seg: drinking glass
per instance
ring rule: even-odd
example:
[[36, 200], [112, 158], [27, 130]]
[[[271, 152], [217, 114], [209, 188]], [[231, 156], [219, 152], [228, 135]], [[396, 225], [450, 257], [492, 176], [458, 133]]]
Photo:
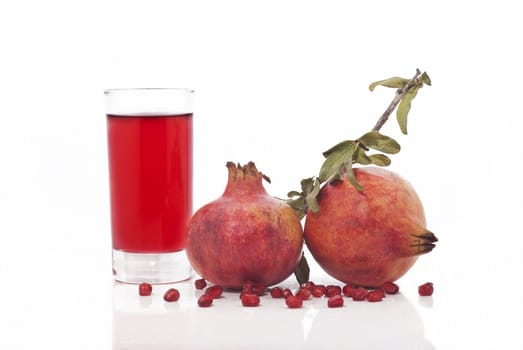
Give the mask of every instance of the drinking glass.
[[155, 88], [109, 89], [104, 92], [107, 118], [112, 244], [113, 275], [116, 281], [132, 283], [165, 283], [181, 281], [190, 278], [191, 269], [184, 250], [187, 225], [192, 213], [193, 101], [194, 91], [189, 89]]

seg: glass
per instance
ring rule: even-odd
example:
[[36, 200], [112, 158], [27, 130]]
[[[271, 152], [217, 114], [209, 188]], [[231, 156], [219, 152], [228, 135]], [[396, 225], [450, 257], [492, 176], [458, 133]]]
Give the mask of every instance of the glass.
[[188, 222], [192, 214], [192, 199], [193, 91], [188, 89], [149, 88], [145, 89], [113, 89], [104, 91], [106, 106], [108, 137], [113, 273], [116, 281], [134, 283], [165, 283], [181, 281], [190, 277], [191, 269], [184, 250]]

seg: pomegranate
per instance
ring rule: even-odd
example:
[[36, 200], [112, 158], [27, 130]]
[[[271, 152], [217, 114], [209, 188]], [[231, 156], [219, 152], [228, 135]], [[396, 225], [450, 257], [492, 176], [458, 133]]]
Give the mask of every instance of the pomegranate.
[[399, 176], [390, 171], [375, 167], [354, 168], [354, 177], [364, 188], [362, 192], [355, 188], [346, 175], [323, 186], [317, 198], [321, 209], [317, 212], [308, 210], [304, 230], [305, 241], [314, 258], [325, 271], [335, 278], [348, 284], [369, 287], [381, 287], [384, 283], [395, 281], [408, 271], [419, 255], [430, 252], [434, 248], [437, 237], [425, 228], [425, 218], [422, 204], [412, 186]]
[[240, 289], [247, 282], [263, 286], [270, 286], [282, 281], [294, 272], [302, 253], [303, 243], [303, 231], [299, 220], [293, 209], [286, 203], [268, 195], [261, 181], [268, 178], [258, 171], [253, 161], [244, 166], [228, 162], [228, 183], [222, 196], [201, 208], [194, 214], [189, 223], [186, 250], [188, 258], [196, 272], [209, 282], [233, 289]]

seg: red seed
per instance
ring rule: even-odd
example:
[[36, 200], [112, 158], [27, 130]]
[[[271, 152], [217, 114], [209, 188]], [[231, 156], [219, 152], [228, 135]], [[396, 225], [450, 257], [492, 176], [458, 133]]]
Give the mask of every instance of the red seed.
[[283, 290], [279, 287], [275, 287], [270, 290], [270, 294], [272, 297], [273, 298], [282, 298], [284, 297]]
[[258, 296], [264, 296], [267, 288], [265, 286], [261, 285], [254, 285], [252, 288], [252, 292]]
[[352, 297], [356, 288], [354, 286], [350, 285], [345, 285], [342, 290], [343, 295], [345, 295], [347, 297]]
[[205, 290], [205, 294], [209, 295], [214, 299], [218, 298], [222, 295], [223, 291], [223, 287], [222, 287], [218, 285], [214, 285], [214, 286], [209, 287]]
[[352, 299], [355, 301], [362, 301], [366, 299], [368, 293], [367, 289], [366, 289], [362, 287], [357, 287], [359, 288], [356, 288], [353, 294]]
[[329, 308], [342, 307], [344, 303], [343, 296], [342, 298], [341, 294], [336, 294], [328, 299], [328, 306]]
[[303, 304], [303, 300], [301, 298], [292, 295], [286, 298], [286, 304], [288, 307], [289, 308], [301, 308]]
[[254, 307], [259, 306], [260, 302], [260, 299], [258, 295], [254, 294], [243, 294], [241, 298], [242, 304], [243, 306], [248, 307]]
[[303, 300], [308, 300], [312, 294], [310, 290], [306, 288], [301, 288], [297, 291], [296, 296], [302, 299]]
[[382, 287], [386, 294], [397, 294], [399, 291], [399, 286], [396, 284], [392, 282], [385, 282]]
[[286, 299], [291, 296], [294, 296], [293, 292], [288, 288], [285, 288], [283, 291], [283, 297]]
[[207, 284], [204, 278], [195, 280], [195, 288], [199, 290], [200, 290], [204, 289], [207, 285]]
[[142, 296], [150, 296], [152, 292], [152, 288], [151, 284], [147, 283], [141, 283], [139, 286], [139, 295]]
[[198, 305], [201, 307], [208, 307], [212, 305], [213, 301], [214, 298], [210, 295], [206, 294], [202, 294], [199, 298], [198, 301]]
[[423, 284], [418, 287], [418, 292], [420, 296], [430, 296], [432, 295], [434, 290], [433, 285], [433, 283], [429, 282]]
[[163, 298], [164, 298], [165, 301], [169, 302], [173, 302], [178, 300], [180, 296], [180, 294], [178, 290], [174, 288], [171, 288], [166, 291]]
[[325, 295], [330, 298], [336, 295], [341, 295], [342, 291], [341, 287], [339, 286], [338, 286], [331, 285], [326, 287], [326, 291]]
[[315, 288], [319, 288], [323, 293], [323, 295], [325, 295], [327, 291], [327, 287], [324, 285], [316, 285]]
[[318, 287], [314, 287], [311, 292], [312, 296], [317, 298], [322, 297], [325, 293], [323, 289]]
[[378, 289], [379, 290], [374, 290], [369, 292], [366, 297], [367, 301], [372, 302], [377, 302], [382, 301], [382, 300], [384, 296], [384, 292]]
[[311, 281], [307, 282], [306, 282], [301, 285], [300, 288], [305, 288], [311, 291], [312, 291], [312, 290], [315, 286], [315, 284]]

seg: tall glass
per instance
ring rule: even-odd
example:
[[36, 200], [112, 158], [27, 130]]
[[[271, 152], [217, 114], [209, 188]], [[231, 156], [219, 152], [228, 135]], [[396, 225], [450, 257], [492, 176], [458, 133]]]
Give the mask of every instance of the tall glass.
[[108, 137], [113, 268], [114, 280], [131, 283], [166, 283], [180, 281], [190, 277], [191, 269], [184, 251], [187, 225], [192, 213], [192, 191], [193, 99], [194, 91], [187, 89], [148, 88], [144, 89], [113, 89], [105, 91]]

